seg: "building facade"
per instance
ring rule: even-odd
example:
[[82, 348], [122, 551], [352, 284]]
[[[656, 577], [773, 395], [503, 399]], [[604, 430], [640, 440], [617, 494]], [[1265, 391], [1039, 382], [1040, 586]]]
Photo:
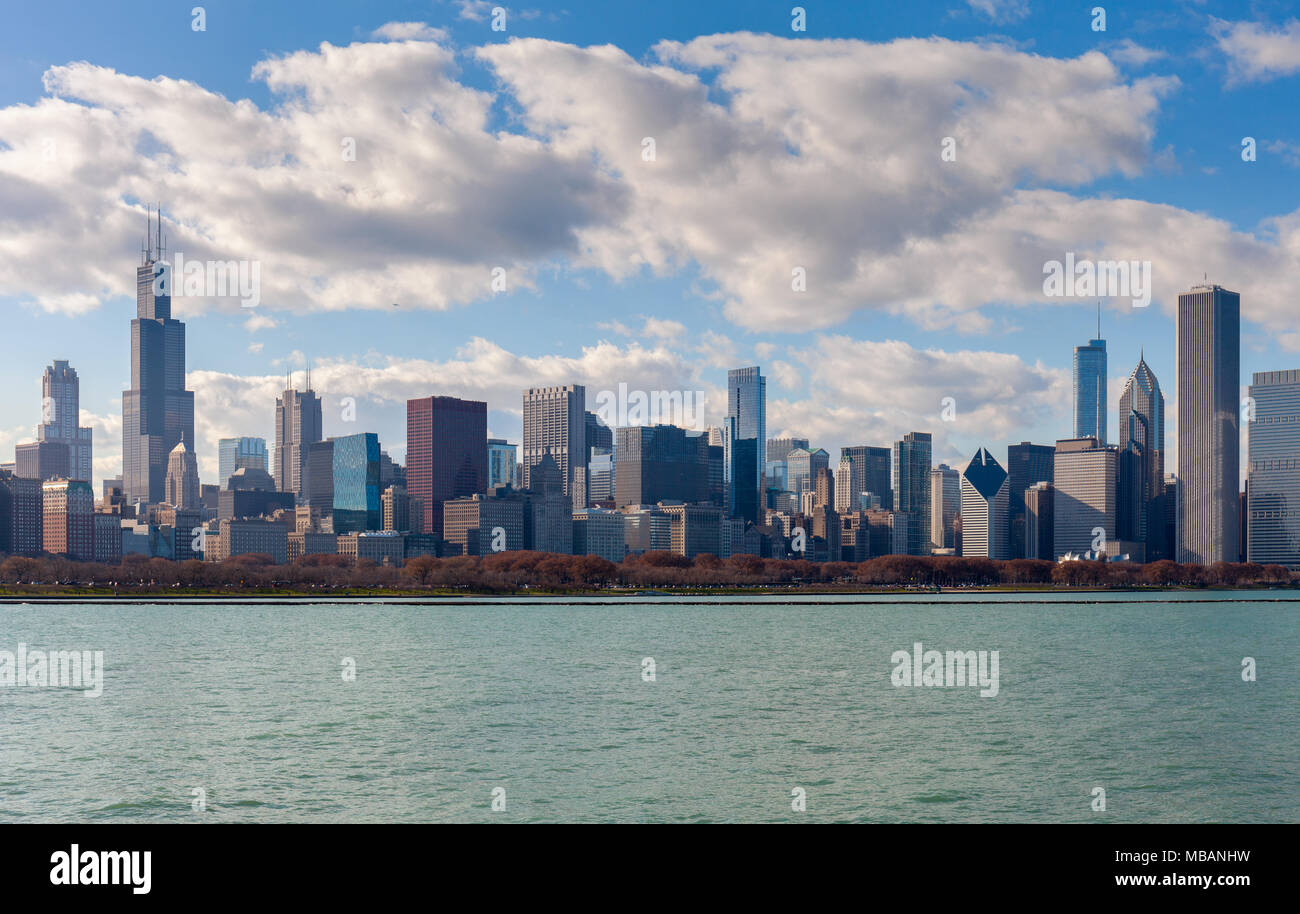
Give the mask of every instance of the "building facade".
[[1250, 562], [1282, 565], [1294, 571], [1300, 570], [1300, 370], [1256, 372], [1248, 392], [1253, 408], [1248, 428], [1247, 555]]
[[1008, 523], [1009, 497], [1006, 471], [985, 448], [980, 448], [962, 471], [961, 490], [962, 555], [998, 559], [1008, 558]]
[[485, 401], [475, 401], [443, 396], [435, 396], [407, 401], [407, 432], [406, 483], [409, 494], [422, 502], [423, 516], [417, 531], [443, 537], [442, 506], [446, 500], [486, 493], [488, 486], [487, 405]]

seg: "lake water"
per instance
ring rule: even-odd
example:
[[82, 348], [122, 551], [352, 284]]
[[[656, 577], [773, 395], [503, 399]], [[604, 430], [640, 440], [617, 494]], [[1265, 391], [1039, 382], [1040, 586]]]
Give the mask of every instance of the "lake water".
[[[104, 694], [91, 699], [75, 688], [0, 687], [0, 821], [482, 821], [1249, 822], [1300, 821], [1300, 592], [1134, 595], [948, 595], [929, 597], [740, 598], [549, 602], [368, 603], [0, 605], [0, 650], [103, 650]], [[926, 649], [999, 652], [999, 692], [982, 698], [978, 688], [895, 687], [891, 655], [920, 641]], [[1244, 657], [1256, 659], [1258, 681], [1242, 681]], [[1091, 808], [1096, 787], [1105, 789], [1106, 811]], [[344, 658], [355, 660], [356, 681], [344, 681]], [[806, 811], [792, 810], [796, 787], [806, 795]]]

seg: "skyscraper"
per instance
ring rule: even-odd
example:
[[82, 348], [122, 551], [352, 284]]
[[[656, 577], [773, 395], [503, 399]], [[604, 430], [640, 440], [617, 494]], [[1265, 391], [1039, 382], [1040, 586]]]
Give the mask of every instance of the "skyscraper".
[[1007, 556], [1008, 477], [1006, 472], [986, 448], [980, 448], [962, 471], [961, 490], [962, 555], [966, 557], [980, 557], [1004, 560]]
[[756, 366], [728, 370], [728, 418], [736, 419], [736, 438], [756, 438], [757, 460], [754, 485], [760, 491], [767, 458], [766, 447], [766, 380], [761, 374], [760, 368]]
[[93, 474], [93, 429], [79, 426], [79, 379], [76, 371], [71, 368], [68, 361], [56, 360], [46, 368], [42, 380], [43, 404], [43, 420], [37, 431], [37, 441], [62, 444], [69, 449], [68, 474], [71, 479], [91, 482]]
[[251, 467], [269, 472], [268, 457], [265, 439], [258, 437], [221, 438], [218, 443], [219, 476], [218, 485], [224, 489], [231, 474], [241, 467]]
[[1054, 468], [1054, 520], [1053, 549], [1058, 560], [1068, 552], [1080, 555], [1100, 548], [1110, 555], [1116, 554], [1116, 509], [1118, 448], [1101, 445], [1094, 437], [1057, 441]]
[[531, 471], [547, 453], [553, 457], [561, 473], [564, 495], [570, 495], [576, 467], [585, 467], [588, 459], [586, 436], [585, 388], [582, 384], [525, 389], [523, 393], [522, 436], [522, 482], [525, 489], [532, 489]]
[[197, 459], [194, 453], [190, 451], [183, 441], [178, 443], [169, 456], [165, 482], [164, 502], [178, 509], [187, 510], [200, 508], [200, 484]]
[[1300, 570], [1300, 370], [1255, 372], [1249, 392], [1254, 408], [1248, 429], [1247, 550], [1249, 562], [1284, 565], [1292, 570]]
[[379, 443], [376, 433], [360, 433], [332, 439], [332, 505], [333, 529], [336, 534], [356, 533], [381, 530], [383, 517], [379, 481]]
[[1158, 381], [1142, 356], [1125, 383], [1119, 402], [1119, 447], [1130, 455], [1123, 460], [1130, 468], [1121, 473], [1126, 484], [1117, 511], [1125, 521], [1118, 532], [1121, 539], [1134, 539], [1146, 543], [1146, 559], [1152, 561], [1166, 557], [1170, 552], [1164, 536], [1163, 501], [1165, 414], [1164, 397]]
[[689, 435], [685, 429], [669, 425], [621, 427], [615, 430], [615, 499], [618, 506], [653, 504], [663, 501], [680, 501], [690, 503], [701, 503], [709, 500], [710, 490], [709, 479], [710, 451], [724, 449], [709, 445], [707, 435]]
[[932, 549], [955, 549], [957, 545], [957, 528], [955, 522], [961, 512], [961, 473], [945, 464], [941, 464], [930, 472], [931, 502], [930, 535]]
[[423, 509], [420, 532], [443, 536], [443, 503], [450, 499], [486, 493], [488, 473], [486, 402], [465, 400], [443, 395], [407, 401], [407, 489], [410, 495], [421, 500]]
[[932, 437], [930, 433], [910, 432], [894, 444], [894, 511], [912, 516], [908, 528], [907, 554], [914, 555], [928, 554], [931, 542], [931, 498], [930, 475], [932, 464]]
[[488, 459], [488, 490], [500, 485], [514, 485], [517, 447], [503, 439], [489, 439], [487, 443]]
[[[311, 445], [323, 439], [321, 400], [311, 388], [310, 372], [306, 373], [306, 390], [294, 389], [290, 376], [289, 385], [276, 401], [274, 452], [275, 461], [274, 480], [277, 491], [292, 493], [300, 499], [305, 496], [307, 460]], [[223, 487], [227, 480], [222, 480]]]
[[1206, 564], [1237, 561], [1240, 543], [1239, 457], [1240, 341], [1240, 296], [1217, 285], [1205, 284], [1179, 294], [1177, 327], [1178, 403], [1178, 561]]
[[[1105, 340], [1098, 338], [1090, 341], [1087, 345], [1075, 347], [1073, 369], [1074, 397], [1074, 438], [1095, 437], [1103, 446], [1106, 442], [1107, 406], [1107, 357]], [[1100, 310], [1098, 316], [1098, 335], [1100, 338]]]
[[146, 241], [141, 264], [137, 269], [137, 316], [131, 323], [131, 388], [123, 393], [123, 486], [129, 502], [160, 503], [163, 499], [166, 466], [169, 454], [183, 440], [191, 451], [195, 448], [193, 392], [186, 390], [185, 325], [171, 317], [171, 278], [169, 265], [163, 261], [164, 251], [159, 220], [156, 238]]
[[1025, 491], [1039, 482], [1053, 482], [1053, 461], [1055, 450], [1053, 446], [1023, 442], [1008, 447], [1009, 541], [1009, 557], [1014, 558], [1027, 557], [1027, 541]]
[[889, 447], [853, 446], [841, 449], [841, 458], [848, 458], [852, 465], [850, 510], [857, 510], [858, 498], [864, 492], [869, 492], [880, 498], [882, 510], [893, 510], [893, 490], [891, 480], [891, 467], [892, 455]]
[[757, 480], [761, 477], [757, 469], [762, 465], [757, 463], [759, 439], [740, 435], [739, 420], [729, 416], [723, 422], [723, 462], [727, 512], [729, 517], [740, 517], [752, 523], [757, 523], [760, 501]]

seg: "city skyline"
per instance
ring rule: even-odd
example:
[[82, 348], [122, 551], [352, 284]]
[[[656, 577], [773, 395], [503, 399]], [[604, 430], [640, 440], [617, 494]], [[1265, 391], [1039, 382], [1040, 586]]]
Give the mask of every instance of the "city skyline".
[[[514, 18], [500, 36], [449, 5], [412, 24], [381, 3], [367, 16], [325, 3], [317, 24], [273, 27], [259, 43], [247, 44], [216, 14], [202, 35], [179, 23], [188, 51], [138, 55], [128, 69], [89, 36], [64, 36], [71, 45], [26, 48], [25, 68], [0, 69], [0, 169], [32, 187], [63, 187], [81, 156], [82, 123], [58, 99], [114, 112], [141, 154], [144, 178], [97, 195], [96, 237], [76, 243], [74, 265], [40, 285], [21, 279], [0, 281], [0, 299], [13, 303], [13, 331], [41, 341], [0, 369], [19, 395], [0, 407], [0, 447], [27, 441], [38, 416], [23, 387], [54, 359], [69, 361], [82, 375], [84, 424], [95, 430], [95, 485], [121, 471], [122, 330], [132, 288], [121, 267], [138, 245], [146, 211], [159, 198], [169, 246], [193, 259], [260, 256], [265, 287], [254, 308], [232, 298], [177, 296], [173, 308], [188, 327], [188, 388], [197, 396], [194, 450], [203, 480], [216, 481], [219, 439], [275, 436], [265, 399], [283, 390], [283, 374], [312, 365], [323, 402], [323, 437], [374, 431], [396, 460], [404, 460], [405, 400], [435, 394], [486, 402], [491, 436], [521, 442], [520, 389], [578, 383], [592, 393], [619, 387], [702, 391], [707, 424], [720, 426], [727, 410], [727, 371], [746, 364], [764, 367], [768, 438], [798, 434], [835, 455], [843, 446], [890, 446], [913, 429], [932, 433], [934, 461], [959, 466], [980, 446], [1004, 462], [1008, 444], [1025, 440], [1047, 444], [1071, 433], [1071, 349], [1094, 332], [1097, 298], [1053, 299], [1042, 291], [1042, 265], [1072, 253], [1153, 260], [1154, 294], [1149, 308], [1108, 296], [1101, 304], [1108, 347], [1107, 401], [1113, 404], [1140, 353], [1173, 391], [1175, 298], [1205, 273], [1243, 296], [1241, 393], [1255, 371], [1288, 370], [1300, 341], [1283, 320], [1285, 245], [1251, 233], [1278, 213], [1268, 186], [1293, 175], [1285, 151], [1300, 131], [1290, 107], [1276, 103], [1295, 80], [1285, 69], [1250, 71], [1239, 48], [1253, 36], [1279, 33], [1281, 21], [1217, 22], [1189, 9], [1168, 25], [1152, 23], [1141, 5], [1112, 13], [1108, 33], [1094, 32], [1059, 11], [1038, 7], [994, 21], [976, 9], [891, 11], [867, 22], [859, 14], [819, 11], [804, 34], [723, 3], [682, 34], [647, 10], [634, 38], [604, 17]], [[496, 202], [567, 214], [576, 199], [639, 201], [664, 189], [668, 174], [692, 189], [699, 178], [672, 149], [707, 128], [743, 130], [736, 104], [763, 97], [741, 68], [753, 60], [789, 77], [832, 51], [834, 39], [854, 39], [833, 58], [848, 74], [909, 79], [908, 55], [944, 51], [969, 82], [1031, 105], [1087, 103], [1103, 88], [1127, 93], [1133, 125], [1094, 124], [1085, 143], [1043, 136], [1037, 154], [1061, 162], [1022, 181], [1007, 172], [1030, 161], [1013, 153], [999, 166], [980, 150], [998, 135], [949, 116], [957, 83], [934, 99], [935, 123], [900, 117], [896, 133], [856, 138], [863, 164], [848, 195], [879, 192], [870, 167], [890, 144], [906, 149], [904, 187], [946, 231], [950, 267], [897, 263], [907, 281], [863, 291], [864, 275], [831, 279], [856, 257], [883, 254], [905, 218], [878, 239], [869, 226], [836, 222], [847, 241], [819, 234], [815, 251], [764, 228], [776, 212], [753, 212], [735, 244], [773, 269], [784, 259], [806, 270], [806, 297], [778, 301], [708, 253], [675, 238], [666, 242], [682, 265], [651, 257], [629, 227], [593, 205], [574, 217], [604, 227], [590, 263], [549, 238], [533, 246], [568, 262], [555, 276], [536, 269], [516, 237], [502, 247], [482, 241], [489, 226], [468, 207], [456, 210], [472, 250], [449, 268], [437, 252], [456, 247], [442, 231], [430, 232], [425, 256], [401, 245], [404, 271], [427, 255], [446, 281], [446, 301], [421, 300], [402, 279], [337, 300], [335, 286], [361, 274], [350, 255], [314, 262], [326, 289], [313, 302], [285, 289], [287, 258], [311, 255], [230, 225], [201, 189], [181, 185], [161, 167], [158, 150], [208, 168], [206, 153], [183, 137], [190, 101], [247, 99], [273, 133], [284, 129], [291, 91], [308, 79], [332, 86], [323, 40], [343, 59], [362, 55], [393, 71], [435, 74], [416, 107], [464, 102], [471, 110], [446, 128], [482, 145], [485, 174], [499, 174], [494, 131], [544, 137], [534, 173], [569, 175], [571, 196]], [[657, 84], [634, 120], [616, 119], [635, 145], [657, 130], [656, 178], [620, 165], [612, 176], [575, 171], [576, 131], [589, 125], [583, 111], [556, 112], [569, 134], [473, 114], [477, 100], [519, 105], [523, 119], [539, 117], [538, 100], [515, 79], [521, 56], [554, 87], [567, 77], [563, 50], [607, 71], [612, 85], [648, 72], [640, 60], [655, 59], [708, 89], [733, 80], [736, 102], [686, 110], [667, 123], [671, 86]], [[968, 250], [951, 231], [971, 220], [1047, 206], [1047, 194], [1062, 195], [1053, 214], [1085, 228], [1034, 234], [1032, 260], [1010, 261], [991, 228]], [[1006, 50], [997, 58], [1024, 75], [1041, 66], [1064, 79], [1059, 98], [1044, 98], [1022, 82], [994, 85], [982, 36], [1039, 34], [1036, 51]], [[188, 101], [168, 102], [155, 125], [141, 124], [109, 90], [149, 97], [136, 78], [191, 79]], [[830, 134], [827, 149], [805, 148], [782, 162], [791, 191], [813, 201], [825, 193], [798, 170], [801, 156], [817, 163], [851, 138]], [[1175, 244], [1133, 233], [1131, 224], [1160, 206], [1190, 234]], [[1203, 140], [1205, 112], [1190, 109], [1192, 98], [1230, 123], [1245, 103], [1254, 124]], [[381, 105], [374, 124], [357, 124], [356, 178], [376, 183], [365, 140], [387, 116]], [[808, 125], [835, 122], [821, 101], [795, 96], [786, 100]], [[939, 139], [963, 124], [980, 143], [964, 140], [955, 163], [940, 159]], [[608, 264], [621, 243], [655, 269], [627, 273]], [[383, 132], [398, 160], [435, 138]], [[1177, 402], [1170, 398], [1166, 467], [1177, 469]], [[756, 143], [787, 135], [763, 113], [752, 127]], [[507, 254], [505, 292], [490, 287], [496, 252]], [[357, 99], [339, 88], [313, 102], [322, 111]], [[1182, 52], [1204, 46], [1224, 52], [1219, 64], [1195, 60]], [[761, 34], [733, 45], [704, 37], [743, 29]], [[987, 185], [980, 205], [964, 165], [969, 159]], [[301, 157], [310, 150], [303, 136], [283, 136], [282, 146]], [[606, 40], [624, 53], [604, 62], [589, 48]], [[946, 215], [931, 204], [948, 191], [961, 203]], [[1114, 409], [1106, 410], [1107, 441], [1121, 441]], [[1240, 139], [1258, 140], [1257, 161], [1242, 160]], [[947, 396], [957, 401], [953, 422], [940, 418]], [[674, 197], [676, 218], [700, 221]], [[988, 259], [986, 270], [967, 269], [970, 255]], [[356, 227], [346, 219], [333, 232], [351, 238]], [[982, 112], [1008, 129], [1005, 110]], [[530, 43], [532, 35], [560, 42], [554, 49]], [[447, 68], [453, 60], [468, 67], [458, 79]], [[191, 74], [187, 55], [208, 66]], [[240, 160], [231, 174], [260, 168]]]

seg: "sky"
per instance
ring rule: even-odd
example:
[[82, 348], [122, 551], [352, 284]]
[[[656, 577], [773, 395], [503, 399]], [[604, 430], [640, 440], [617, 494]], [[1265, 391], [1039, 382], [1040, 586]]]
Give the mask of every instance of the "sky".
[[[219, 295], [175, 297], [173, 312], [187, 323], [189, 387], [195, 391], [197, 448], [204, 482], [215, 482], [219, 437], [271, 436], [275, 395], [310, 362], [329, 436], [372, 430], [396, 460], [405, 458], [405, 400], [439, 394], [486, 400], [490, 435], [518, 441], [523, 387], [585, 383], [589, 409], [602, 389], [700, 391], [705, 425], [726, 415], [726, 368], [759, 364], [768, 379], [768, 434], [808, 437], [814, 446], [887, 445], [913, 429], [934, 434], [934, 459], [960, 467], [982, 445], [1003, 461], [1008, 443], [1071, 437], [1071, 352], [1097, 334], [1097, 304], [1109, 353], [1110, 440], [1122, 385], [1142, 353], [1166, 391], [1168, 468], [1177, 468], [1174, 310], [1177, 293], [1207, 279], [1242, 294], [1242, 393], [1253, 372], [1300, 367], [1294, 279], [1300, 272], [1300, 22], [1287, 2], [1137, 2], [1102, 4], [991, 0], [877, 4], [717, 2], [570, 2], [509, 6], [477, 0], [287, 4], [232, 2], [186, 3], [0, 3], [0, 292], [6, 357], [0, 362], [0, 456], [33, 437], [41, 415], [40, 374], [53, 359], [68, 359], [81, 375], [82, 423], [94, 427], [96, 479], [121, 472], [121, 394], [129, 379], [129, 327], [147, 208], [160, 202], [170, 250], [190, 261], [242, 261], [259, 267], [257, 303]], [[1151, 297], [1047, 294], [1043, 265], [1066, 258], [1150, 263]]]

